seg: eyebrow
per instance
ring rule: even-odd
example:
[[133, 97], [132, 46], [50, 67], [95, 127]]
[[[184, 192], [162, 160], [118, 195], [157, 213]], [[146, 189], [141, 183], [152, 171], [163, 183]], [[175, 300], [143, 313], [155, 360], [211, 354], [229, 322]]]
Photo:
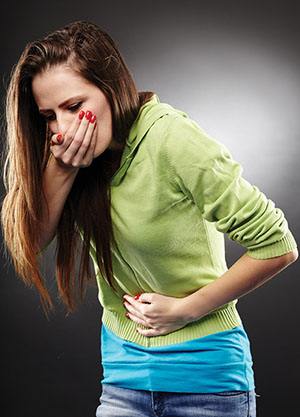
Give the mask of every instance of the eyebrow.
[[[59, 105], [58, 107], [61, 108], [65, 106], [70, 102], [75, 101], [80, 101], [84, 98], [83, 97], [82, 95], [77, 95], [79, 96], [76, 96], [69, 98], [60, 104]], [[39, 109], [40, 114], [41, 113], [45, 113], [53, 110], [51, 109]]]

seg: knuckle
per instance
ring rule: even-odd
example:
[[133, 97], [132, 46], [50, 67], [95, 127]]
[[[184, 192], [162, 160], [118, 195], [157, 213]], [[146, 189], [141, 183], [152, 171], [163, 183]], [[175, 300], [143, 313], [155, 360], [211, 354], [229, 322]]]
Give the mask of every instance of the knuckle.
[[151, 319], [151, 316], [147, 310], [144, 309], [140, 311], [142, 312], [142, 313], [146, 319]]
[[75, 138], [73, 141], [73, 143], [77, 146], [83, 145], [82, 144], [82, 139], [78, 138]]
[[81, 147], [83, 150], [87, 150], [89, 146], [89, 144], [85, 142], [84, 141], [81, 145]]
[[71, 160], [67, 157], [63, 156], [61, 159], [62, 162], [66, 165], [70, 165], [71, 164]]
[[154, 319], [150, 318], [148, 321], [149, 325], [154, 329], [158, 328], [157, 327], [157, 326]]
[[66, 140], [67, 141], [71, 141], [73, 139], [73, 135], [70, 133], [66, 132], [66, 134], [64, 136]]
[[56, 159], [61, 160], [61, 153], [57, 148], [53, 148], [51, 151], [53, 155]]

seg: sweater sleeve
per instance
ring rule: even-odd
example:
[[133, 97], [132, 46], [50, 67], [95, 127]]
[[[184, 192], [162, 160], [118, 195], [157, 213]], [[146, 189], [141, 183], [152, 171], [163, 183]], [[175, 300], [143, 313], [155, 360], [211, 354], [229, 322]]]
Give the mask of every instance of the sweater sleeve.
[[231, 155], [225, 145], [210, 137], [192, 120], [185, 115], [172, 117], [164, 138], [164, 143], [166, 155], [175, 185], [191, 199], [197, 206], [205, 219], [210, 222], [214, 222], [217, 230], [228, 235], [229, 239], [237, 242], [246, 248], [249, 256], [258, 259], [265, 259], [280, 256], [289, 252], [298, 247], [289, 227], [283, 212], [255, 186], [242, 177], [243, 168], [239, 163], [232, 159]]

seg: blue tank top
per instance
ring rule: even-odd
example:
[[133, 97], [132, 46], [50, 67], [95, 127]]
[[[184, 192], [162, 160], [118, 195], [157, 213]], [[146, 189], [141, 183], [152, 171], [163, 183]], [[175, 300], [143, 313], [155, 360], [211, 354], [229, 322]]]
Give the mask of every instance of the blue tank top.
[[102, 384], [112, 384], [124, 388], [139, 390], [196, 393], [210, 393], [236, 390], [241, 391], [251, 390], [255, 388], [249, 340], [242, 324], [229, 331], [224, 331], [207, 336], [185, 342], [163, 346], [147, 348], [121, 338], [117, 336], [106, 326], [102, 325], [101, 338], [101, 349], [103, 372]]

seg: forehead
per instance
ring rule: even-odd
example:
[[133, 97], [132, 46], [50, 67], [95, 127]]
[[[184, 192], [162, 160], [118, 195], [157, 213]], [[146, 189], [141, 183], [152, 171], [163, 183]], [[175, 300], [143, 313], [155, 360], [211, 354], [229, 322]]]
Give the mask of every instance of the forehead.
[[84, 78], [76, 71], [66, 65], [57, 65], [49, 68], [35, 76], [32, 81], [32, 91], [38, 107], [43, 108], [51, 108], [59, 104], [69, 98], [78, 94], [83, 94], [91, 89], [96, 87]]

